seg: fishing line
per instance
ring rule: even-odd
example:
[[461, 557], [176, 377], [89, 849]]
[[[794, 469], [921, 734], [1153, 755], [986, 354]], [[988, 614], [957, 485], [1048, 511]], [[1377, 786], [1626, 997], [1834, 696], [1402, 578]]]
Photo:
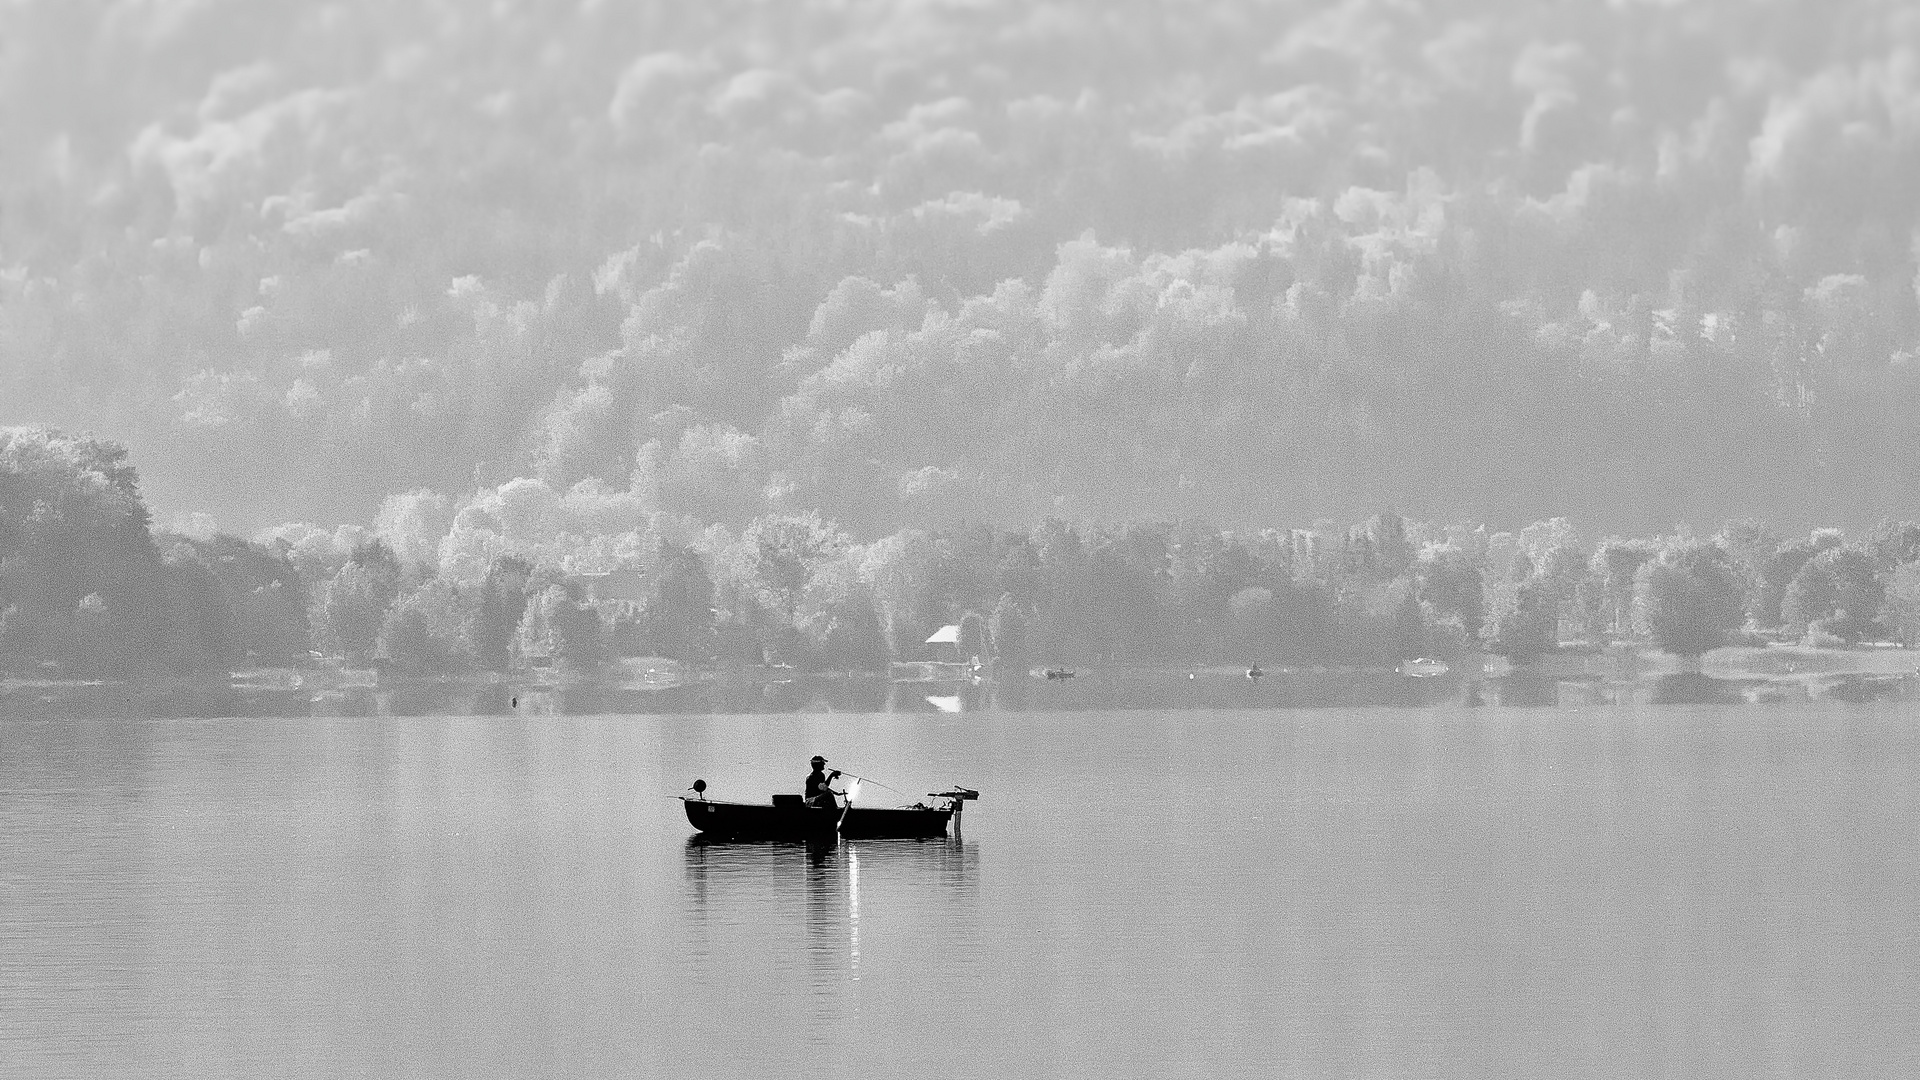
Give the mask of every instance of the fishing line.
[[847, 776], [865, 783], [871, 783], [907, 798], [914, 798], [915, 796], [879, 781], [843, 770], [839, 770], [842, 775]]

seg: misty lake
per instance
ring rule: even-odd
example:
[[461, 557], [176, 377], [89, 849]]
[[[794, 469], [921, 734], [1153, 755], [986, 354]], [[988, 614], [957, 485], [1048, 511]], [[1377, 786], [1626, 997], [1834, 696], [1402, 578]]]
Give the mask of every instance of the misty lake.
[[[1908, 694], [1844, 694], [1767, 704], [1682, 684], [1709, 703], [1666, 703], [1657, 692], [1621, 703], [1478, 709], [1453, 700], [1339, 707], [1057, 708], [950, 710], [906, 697], [867, 710], [551, 715], [351, 715], [195, 719], [153, 697], [11, 699], [0, 717], [0, 1072], [9, 1077], [948, 1076], [1754, 1077], [1920, 1075], [1920, 713]], [[812, 754], [915, 795], [958, 782], [983, 792], [950, 840], [847, 842], [824, 852], [786, 844], [699, 844], [673, 796], [701, 777], [724, 799], [797, 789]], [[868, 783], [862, 799], [890, 806], [899, 796]]]

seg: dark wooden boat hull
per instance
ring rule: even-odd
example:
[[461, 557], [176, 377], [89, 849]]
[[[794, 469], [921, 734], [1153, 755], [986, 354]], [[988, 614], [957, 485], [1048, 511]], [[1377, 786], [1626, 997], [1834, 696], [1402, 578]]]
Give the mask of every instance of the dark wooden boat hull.
[[927, 838], [945, 836], [952, 810], [941, 808], [908, 808], [888, 809], [859, 807], [830, 811], [789, 804], [753, 804], [682, 798], [689, 823], [706, 835], [715, 838], [746, 840], [819, 840], [842, 836], [852, 839]]
[[834, 838], [842, 811], [810, 808], [800, 805], [749, 804], [685, 798], [683, 802], [688, 820], [693, 826], [709, 836], [733, 839], [807, 840]]

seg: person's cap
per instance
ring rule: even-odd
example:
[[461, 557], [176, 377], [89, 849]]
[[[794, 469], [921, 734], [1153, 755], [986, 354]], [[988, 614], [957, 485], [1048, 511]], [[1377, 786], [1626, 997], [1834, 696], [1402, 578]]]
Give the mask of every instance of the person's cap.
[[811, 759], [811, 763], [823, 764], [826, 763], [827, 759], [821, 756], [816, 755]]

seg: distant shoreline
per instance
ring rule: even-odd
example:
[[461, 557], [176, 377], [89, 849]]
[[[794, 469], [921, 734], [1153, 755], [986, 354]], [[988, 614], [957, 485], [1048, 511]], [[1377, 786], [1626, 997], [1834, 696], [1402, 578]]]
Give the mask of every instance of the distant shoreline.
[[[643, 679], [580, 675], [560, 679], [496, 673], [428, 676], [381, 676], [369, 670], [365, 679], [341, 679], [339, 668], [270, 668], [238, 670], [227, 674], [89, 680], [0, 678], [0, 696], [27, 690], [70, 690], [103, 687], [146, 689], [227, 687], [261, 692], [341, 692], [354, 690], [499, 687], [509, 692], [534, 693], [574, 687], [636, 691], [673, 689], [697, 683], [752, 684], [854, 680], [933, 686], [1047, 682], [1042, 668], [990, 671], [978, 679], [902, 679], [881, 670], [806, 671], [764, 666], [705, 668], [686, 665], [671, 670], [650, 665]], [[1695, 672], [1719, 678], [1780, 678], [1851, 675], [1903, 676], [1920, 674], [1920, 651], [1890, 644], [1836, 648], [1777, 643], [1764, 646], [1727, 646], [1707, 652], [1696, 666], [1679, 656], [1639, 646], [1615, 645], [1603, 648], [1563, 650], [1517, 666], [1494, 654], [1473, 653], [1438, 678], [1471, 679], [1523, 676], [1631, 678]], [[1229, 664], [1131, 663], [1082, 665], [1072, 669], [1079, 679], [1193, 675], [1211, 679], [1244, 678], [1244, 669]], [[1382, 665], [1273, 665], [1262, 668], [1265, 677], [1393, 674], [1397, 669]]]

